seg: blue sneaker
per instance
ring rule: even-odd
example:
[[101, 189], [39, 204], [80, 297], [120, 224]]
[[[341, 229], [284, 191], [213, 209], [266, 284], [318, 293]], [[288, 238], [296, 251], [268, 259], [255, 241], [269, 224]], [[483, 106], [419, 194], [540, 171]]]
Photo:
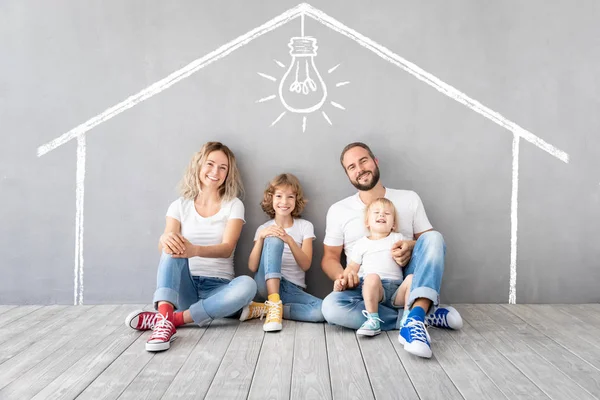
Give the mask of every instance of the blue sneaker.
[[458, 311], [453, 307], [450, 306], [446, 307], [438, 307], [430, 314], [426, 315], [425, 320], [425, 324], [431, 327], [443, 328], [456, 330], [461, 329], [463, 325], [463, 321]]
[[431, 358], [432, 354], [430, 343], [431, 340], [424, 323], [418, 319], [412, 318], [408, 318], [406, 324], [401, 327], [399, 334], [399, 342], [403, 345], [405, 350], [411, 354], [425, 358]]
[[363, 310], [362, 313], [367, 319], [357, 331], [357, 335], [372, 336], [377, 335], [381, 333], [380, 322], [384, 322], [380, 319], [372, 316], [365, 310]]

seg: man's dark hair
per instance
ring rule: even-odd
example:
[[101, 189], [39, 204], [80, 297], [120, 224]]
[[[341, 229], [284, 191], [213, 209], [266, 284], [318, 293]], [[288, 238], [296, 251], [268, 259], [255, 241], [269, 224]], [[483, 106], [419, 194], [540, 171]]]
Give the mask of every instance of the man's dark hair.
[[348, 144], [343, 150], [340, 157], [340, 162], [343, 168], [345, 169], [344, 165], [343, 164], [343, 159], [346, 152], [355, 147], [360, 147], [366, 150], [371, 158], [375, 161], [375, 157], [369, 146], [364, 143], [360, 142], [355, 142]]

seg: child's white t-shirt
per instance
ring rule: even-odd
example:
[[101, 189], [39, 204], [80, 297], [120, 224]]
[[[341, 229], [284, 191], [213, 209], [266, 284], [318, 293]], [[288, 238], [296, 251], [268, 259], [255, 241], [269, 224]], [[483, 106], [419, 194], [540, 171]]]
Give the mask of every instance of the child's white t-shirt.
[[[221, 244], [227, 222], [231, 219], [240, 219], [245, 222], [244, 217], [244, 204], [237, 198], [227, 201], [222, 201], [220, 210], [214, 215], [206, 218], [199, 215], [195, 208], [193, 200], [178, 198], [169, 207], [166, 216], [176, 219], [181, 223], [181, 234], [194, 245], [208, 246]], [[216, 258], [194, 257], [189, 258], [189, 268], [192, 276], [218, 277], [230, 280], [234, 278], [233, 257], [234, 251], [229, 258]]]
[[401, 240], [405, 240], [404, 236], [400, 233], [392, 232], [387, 237], [377, 240], [372, 240], [365, 236], [357, 240], [354, 244], [351, 257], [351, 261], [361, 265], [358, 273], [359, 277], [363, 277], [369, 274], [375, 273], [379, 275], [381, 279], [396, 280], [403, 280], [403, 275], [401, 267], [397, 264], [392, 256], [391, 251], [393, 244]]
[[[283, 277], [287, 280], [306, 289], [305, 278], [305, 273], [297, 263], [288, 245], [289, 244], [284, 244], [284, 249], [282, 259], [281, 272]], [[292, 227], [284, 229], [294, 240], [297, 244], [301, 247], [304, 240], [310, 238], [315, 239], [314, 228], [312, 223], [306, 220], [299, 218], [295, 218]], [[275, 224], [275, 220], [273, 219], [258, 227], [254, 240], [258, 240], [258, 235], [261, 230]]]

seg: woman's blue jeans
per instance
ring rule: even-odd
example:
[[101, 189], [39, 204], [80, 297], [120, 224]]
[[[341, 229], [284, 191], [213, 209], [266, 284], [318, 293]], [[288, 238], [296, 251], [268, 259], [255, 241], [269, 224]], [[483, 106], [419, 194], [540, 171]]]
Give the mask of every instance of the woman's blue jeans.
[[249, 303], [254, 297], [256, 293], [256, 284], [249, 276], [240, 276], [230, 280], [220, 278], [197, 276], [191, 276], [188, 259], [184, 258], [174, 258], [170, 255], [163, 252], [159, 264], [157, 276], [157, 288], [154, 294], [154, 303], [156, 308], [159, 301], [166, 301], [174, 305], [175, 309], [182, 311], [189, 309], [194, 322], [201, 326], [206, 324], [215, 319], [233, 315]]
[[268, 237], [264, 239], [259, 268], [255, 276], [255, 280], [259, 295], [263, 301], [268, 297], [266, 284], [266, 280], [271, 278], [280, 279], [280, 288], [279, 293], [283, 306], [283, 316], [285, 319], [309, 322], [323, 322], [324, 318], [321, 309], [322, 300], [305, 292], [301, 287], [283, 278], [281, 272], [282, 257], [284, 248], [284, 242], [280, 239], [276, 237]]

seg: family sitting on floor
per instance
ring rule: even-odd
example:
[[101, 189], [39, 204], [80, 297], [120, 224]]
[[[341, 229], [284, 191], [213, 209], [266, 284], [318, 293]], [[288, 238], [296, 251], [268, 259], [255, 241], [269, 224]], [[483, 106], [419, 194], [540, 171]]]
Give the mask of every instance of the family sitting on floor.
[[[242, 183], [235, 157], [228, 147], [218, 142], [208, 142], [193, 157], [180, 184], [180, 197], [169, 206], [166, 215], [166, 228], [159, 241], [161, 253], [153, 302], [158, 312], [134, 311], [126, 318], [126, 324], [136, 330], [153, 330], [145, 346], [148, 351], [168, 350], [179, 325], [191, 323], [205, 325], [217, 318], [238, 316], [241, 321], [265, 317], [264, 331], [270, 332], [282, 330], [282, 319], [310, 322], [326, 322], [356, 330], [357, 335], [374, 336], [385, 330], [399, 329], [399, 341], [409, 353], [428, 359], [432, 354], [427, 326], [461, 329], [463, 320], [453, 307], [439, 307], [439, 294], [444, 268], [445, 245], [442, 235], [432, 229], [419, 196], [414, 191], [385, 188], [380, 181], [378, 160], [366, 144], [358, 142], [347, 145], [341, 153], [340, 162], [351, 183], [358, 189], [357, 193], [332, 205], [327, 212], [322, 269], [333, 282], [333, 291], [322, 300], [306, 292], [305, 273], [312, 264], [314, 232], [312, 223], [300, 217], [306, 202], [300, 182], [294, 175], [284, 173], [271, 180], [264, 192], [261, 207], [270, 219], [256, 229], [253, 248], [248, 261], [249, 269], [256, 274], [253, 278], [234, 275], [233, 256], [244, 222], [244, 205], [238, 197], [242, 191]], [[341, 264], [342, 250], [346, 255], [347, 266]], [[257, 295], [263, 302], [253, 301]]]

